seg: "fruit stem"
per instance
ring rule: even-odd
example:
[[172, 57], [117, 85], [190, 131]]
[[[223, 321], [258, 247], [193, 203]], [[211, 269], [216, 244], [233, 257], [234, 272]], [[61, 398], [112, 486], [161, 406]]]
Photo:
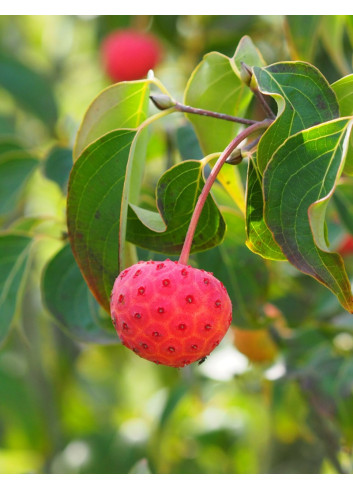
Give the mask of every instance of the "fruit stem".
[[179, 260], [179, 263], [186, 265], [188, 261], [192, 243], [198, 221], [210, 190], [214, 182], [224, 163], [238, 145], [251, 134], [262, 129], [266, 128], [272, 124], [273, 120], [271, 119], [267, 119], [253, 124], [242, 131], [232, 140], [219, 157], [206, 181], [197, 201], [189, 226]]
[[252, 125], [258, 123], [258, 121], [249, 119], [242, 118], [212, 111], [193, 107], [176, 102], [174, 109], [180, 112], [193, 114], [216, 118], [233, 122], [246, 125]]

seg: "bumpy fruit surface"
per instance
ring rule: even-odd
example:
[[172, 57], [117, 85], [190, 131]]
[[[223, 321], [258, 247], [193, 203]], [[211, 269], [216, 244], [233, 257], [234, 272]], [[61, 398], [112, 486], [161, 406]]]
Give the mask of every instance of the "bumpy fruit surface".
[[122, 29], [113, 32], [106, 37], [101, 46], [102, 62], [107, 74], [114, 82], [134, 80], [144, 78], [149, 70], [154, 68], [159, 62], [162, 56], [162, 49], [157, 39], [151, 35], [130, 29]]
[[232, 305], [224, 285], [210, 273], [168, 259], [162, 262], [158, 261], [140, 262], [122, 271], [116, 279], [111, 296], [111, 315], [113, 323], [122, 343], [141, 357], [156, 363], [174, 367], [182, 367], [205, 357], [219, 344], [230, 326], [232, 318]]

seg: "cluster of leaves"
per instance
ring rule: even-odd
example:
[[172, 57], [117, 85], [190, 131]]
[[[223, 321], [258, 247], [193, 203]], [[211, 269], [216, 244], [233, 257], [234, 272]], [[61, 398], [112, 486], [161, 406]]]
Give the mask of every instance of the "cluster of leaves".
[[[263, 307], [270, 301], [278, 306], [295, 334], [290, 340], [282, 340], [288, 372], [274, 387], [276, 397], [282, 404], [273, 416], [280, 418], [291, 402], [285, 384], [290, 384], [295, 400], [309, 407], [299, 422], [316, 419], [318, 437], [323, 440], [323, 449], [337, 470], [342, 470], [336, 459], [341, 431], [348, 447], [352, 442], [352, 360], [335, 340], [338, 335], [352, 335], [353, 327], [349, 312], [353, 312], [350, 279], [353, 264], [332, 251], [343, 233], [353, 233], [352, 213], [353, 137], [351, 132], [353, 109], [353, 77], [347, 52], [353, 46], [351, 16], [309, 17], [304, 30], [299, 18], [292, 16], [285, 19], [291, 61], [270, 60], [270, 65], [248, 36], [242, 37], [234, 54], [234, 25], [217, 44], [233, 51], [228, 55], [215, 51], [206, 54], [193, 71], [186, 84], [183, 101], [187, 105], [239, 117], [265, 117], [254, 95], [254, 89], [263, 95], [277, 116], [262, 136], [257, 147], [246, 154], [246, 162], [238, 166], [224, 165], [199, 221], [192, 249], [191, 264], [211, 271], [226, 285], [234, 306], [235, 324], [243, 328], [255, 329], [269, 326]], [[139, 259], [177, 257], [180, 252], [195, 204], [205, 179], [220, 153], [242, 129], [236, 123], [192, 114], [185, 116], [171, 108], [160, 113], [149, 100], [152, 93], [163, 93], [173, 98], [162, 82], [153, 76], [145, 80], [122, 83], [105, 88], [92, 102], [83, 118], [73, 148], [58, 143], [57, 124], [60, 110], [50, 83], [19, 61], [0, 55], [0, 84], [23, 107], [44, 123], [54, 144], [44, 157], [36, 151], [30, 151], [14, 136], [2, 136], [0, 142], [0, 217], [3, 229], [0, 236], [0, 344], [4, 345], [18, 316], [18, 307], [28, 287], [28, 273], [35, 265], [36, 251], [43, 237], [53, 240], [55, 244], [41, 271], [41, 301], [52, 318], [73, 340], [95, 344], [117, 344], [118, 340], [108, 314], [111, 288], [120, 269]], [[24, 196], [28, 183], [39, 176], [60, 189], [62, 216], [56, 221], [43, 215], [26, 216]], [[167, 418], [176, 407], [187, 389], [177, 384], [165, 408]], [[174, 15], [167, 26], [157, 17], [154, 28], [162, 35], [171, 35], [180, 18]], [[242, 62], [253, 70], [251, 89], [244, 81]], [[217, 19], [205, 19], [203, 27], [208, 30], [208, 21], [217, 33]], [[173, 149], [166, 168], [164, 162], [170, 141]], [[315, 462], [318, 471], [324, 455], [320, 455]], [[325, 423], [328, 418], [332, 425], [328, 431]], [[205, 53], [214, 47], [204, 44]], [[206, 37], [212, 42], [212, 28]]]

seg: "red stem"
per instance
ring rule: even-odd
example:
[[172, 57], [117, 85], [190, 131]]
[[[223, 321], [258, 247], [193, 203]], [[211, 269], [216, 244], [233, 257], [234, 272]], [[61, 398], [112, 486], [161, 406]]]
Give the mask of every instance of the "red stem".
[[261, 129], [268, 127], [274, 120], [265, 119], [265, 120], [253, 124], [245, 129], [234, 138], [225, 149], [219, 157], [206, 181], [195, 207], [189, 226], [179, 260], [179, 263], [186, 265], [187, 264], [196, 227], [204, 205], [211, 188], [216, 179], [218, 174], [226, 160], [238, 145], [251, 134]]

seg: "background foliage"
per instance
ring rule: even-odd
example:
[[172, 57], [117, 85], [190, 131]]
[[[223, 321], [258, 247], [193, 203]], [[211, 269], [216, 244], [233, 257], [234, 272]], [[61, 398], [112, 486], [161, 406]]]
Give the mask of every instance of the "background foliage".
[[[268, 64], [299, 59], [314, 64], [331, 84], [352, 73], [353, 16], [112, 16], [108, 17], [42, 16], [0, 16], [0, 473], [332, 473], [353, 471], [353, 320], [328, 290], [284, 261], [264, 260], [245, 246], [244, 205], [241, 195], [248, 165], [227, 168], [213, 194], [229, 230], [222, 245], [192, 256], [193, 264], [211, 271], [225, 283], [236, 305], [233, 325], [227, 336], [205, 363], [178, 370], [147, 363], [119, 345], [109, 317], [94, 298], [77, 267], [67, 240], [66, 208], [68, 179], [72, 167], [75, 136], [88, 107], [97, 94], [111, 85], [102, 68], [99, 49], [102, 39], [115, 28], [130, 26], [153, 32], [164, 46], [165, 57], [154, 73], [175, 98], [182, 102], [186, 85], [195, 67], [209, 51], [221, 53], [206, 56], [193, 80], [202, 75], [202, 70], [232, 56], [243, 35], [249, 36]], [[179, 181], [182, 189], [185, 166], [171, 167], [184, 160], [200, 159], [203, 151], [221, 151], [232, 136], [232, 131], [204, 139], [205, 119], [195, 124], [201, 147], [186, 117], [177, 114], [155, 124], [146, 150], [144, 176], [134, 175], [136, 186], [141, 185], [142, 199], [128, 210], [129, 242], [135, 243], [142, 234], [153, 251], [127, 246], [125, 252], [128, 260], [174, 255], [180, 234], [172, 233], [186, 217], [169, 224], [161, 255], [155, 241], [161, 222], [154, 220], [155, 232], [147, 232], [144, 223], [151, 223], [151, 215], [140, 209], [155, 210], [154, 188], [164, 189], [162, 183]], [[234, 326], [257, 328], [271, 326], [279, 353], [273, 360], [260, 365], [247, 359], [233, 346]], [[337, 249], [348, 234], [353, 234], [351, 180], [344, 176], [327, 211], [328, 234], [332, 249]], [[147, 110], [148, 98], [128, 129], [113, 134], [129, 143]], [[94, 132], [80, 133], [82, 148], [108, 129], [95, 125]], [[195, 186], [184, 200], [197, 193], [200, 182], [199, 165], [194, 161]], [[199, 94], [189, 85], [186, 102], [197, 106]], [[216, 241], [224, 231], [220, 217], [211, 228]], [[344, 260], [350, 279], [353, 273], [353, 255], [347, 254]], [[234, 74], [230, 73], [219, 88], [232, 90]], [[258, 118], [259, 108], [253, 101], [245, 113]], [[75, 162], [75, 173], [89, 177], [88, 169]], [[95, 294], [99, 295], [110, 279], [103, 275]], [[351, 105], [340, 104], [341, 116], [350, 115]], [[224, 110], [221, 99], [209, 100], [216, 110]], [[247, 103], [239, 104], [237, 115], [244, 115]], [[114, 88], [114, 100], [128, 96]], [[268, 302], [277, 307], [274, 319]], [[276, 335], [278, 323], [287, 329]], [[72, 214], [79, 217], [73, 198]], [[120, 126], [115, 118], [110, 129]], [[99, 233], [105, 237], [104, 221]], [[264, 62], [258, 58], [259, 73]], [[112, 208], [108, 200], [105, 211]]]

